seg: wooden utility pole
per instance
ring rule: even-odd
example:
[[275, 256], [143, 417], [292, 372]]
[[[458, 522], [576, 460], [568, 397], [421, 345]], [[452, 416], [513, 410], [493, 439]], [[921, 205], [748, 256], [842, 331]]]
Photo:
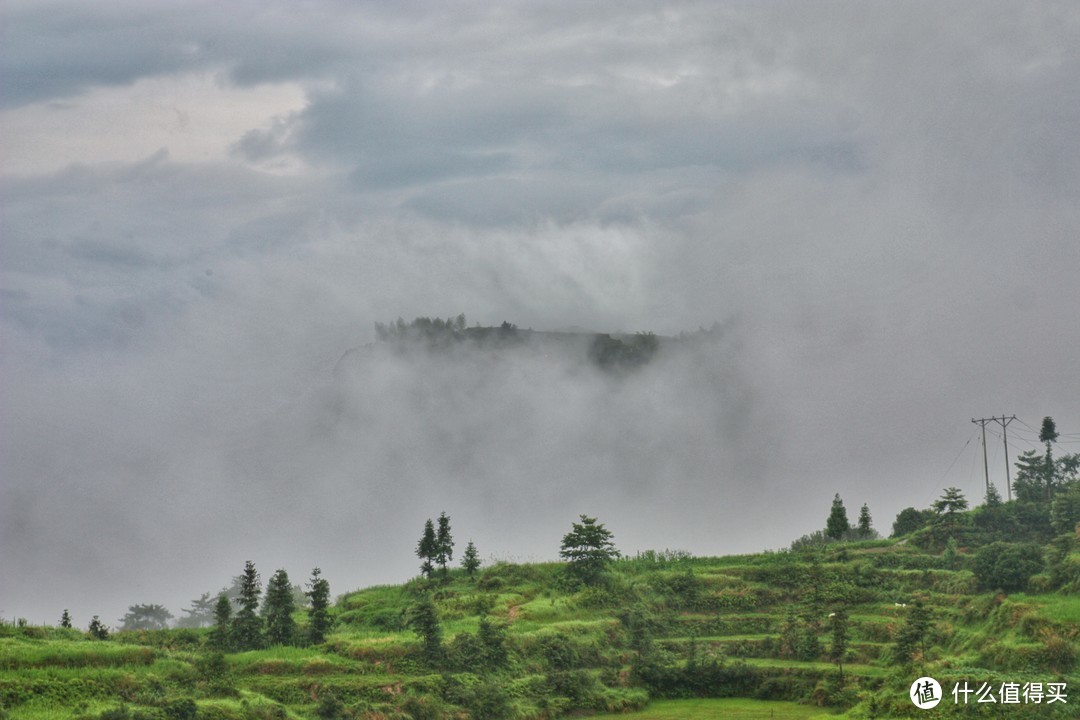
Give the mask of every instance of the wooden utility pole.
[[1007, 486], [1008, 500], [1011, 500], [1011, 474], [1009, 464], [1009, 460], [1007, 438], [1007, 425], [1012, 421], [1016, 419], [1015, 414], [1007, 419], [1003, 414], [1001, 418], [991, 418], [1002, 426], [1003, 430], [1003, 439], [1005, 451], [1005, 461], [1007, 477]]
[[1009, 466], [1008, 448], [1007, 441], [1007, 426], [1011, 421], [1016, 420], [1016, 416], [1005, 417], [1004, 414], [1000, 417], [995, 417], [979, 419], [972, 419], [972, 422], [981, 426], [982, 430], [982, 439], [984, 459], [984, 473], [986, 481], [986, 488], [988, 493], [990, 485], [988, 474], [987, 452], [986, 448], [985, 427], [988, 422], [996, 422], [1002, 426], [1003, 430], [1003, 440], [1005, 448], [1005, 456], [1007, 499], [1011, 501], [1011, 474]]
[[989, 493], [990, 486], [988, 472], [988, 466], [986, 445], [985, 432], [985, 427], [987, 423], [993, 421], [993, 418], [989, 419], [981, 419], [977, 420], [973, 418], [971, 423], [980, 424], [982, 431], [982, 443], [984, 459], [984, 472], [986, 488], [986, 492]]

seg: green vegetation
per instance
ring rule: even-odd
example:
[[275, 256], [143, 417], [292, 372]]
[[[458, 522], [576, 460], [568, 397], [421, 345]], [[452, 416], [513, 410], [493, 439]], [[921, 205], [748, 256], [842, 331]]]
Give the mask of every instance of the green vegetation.
[[443, 351], [464, 343], [491, 348], [519, 347], [530, 344], [550, 350], [564, 350], [569, 356], [588, 361], [601, 370], [612, 373], [624, 373], [647, 365], [661, 350], [663, 342], [693, 342], [701, 337], [719, 333], [719, 328], [663, 340], [651, 332], [639, 332], [631, 334], [548, 332], [519, 329], [516, 325], [505, 321], [496, 327], [466, 327], [465, 315], [443, 318], [419, 317], [408, 323], [402, 317], [391, 323], [375, 323], [375, 334], [380, 345], [395, 352], [406, 352], [420, 348], [430, 351]]
[[599, 583], [605, 571], [619, 555], [614, 545], [612, 533], [594, 518], [581, 514], [579, 523], [572, 523], [572, 530], [564, 536], [559, 555], [568, 562], [567, 571], [572, 580], [587, 585], [594, 585]]
[[481, 563], [477, 549], [473, 541], [470, 539], [463, 554], [461, 563], [462, 567], [466, 572], [470, 578], [475, 577], [476, 572], [480, 567]]
[[453, 540], [450, 527], [449, 519], [445, 512], [441, 512], [438, 521], [438, 528], [436, 537], [434, 561], [439, 565], [441, 574], [445, 578], [448, 572], [448, 564], [453, 558]]
[[[300, 604], [284, 570], [275, 572], [260, 605], [260, 576], [250, 561], [231, 589], [194, 601], [187, 626], [169, 629], [133, 622], [161, 606], [131, 606], [132, 622], [111, 633], [95, 615], [89, 630], [0, 623], [0, 719], [78, 718], [82, 720], [238, 720], [269, 718], [383, 720], [410, 718], [541, 720], [560, 717], [681, 718], [904, 718], [914, 716], [907, 689], [921, 675], [937, 678], [946, 695], [935, 716], [1074, 718], [1076, 702], [985, 708], [954, 703], [950, 691], [963, 683], [1080, 687], [1080, 531], [1051, 521], [1054, 506], [1044, 495], [1004, 502], [997, 498], [971, 510], [961, 492], [951, 487], [928, 510], [905, 509], [896, 520], [893, 539], [872, 538], [869, 510], [864, 504], [857, 528], [843, 527], [839, 494], [822, 530], [795, 541], [789, 550], [740, 556], [696, 557], [675, 550], [620, 556], [611, 533], [597, 518], [581, 515], [560, 543], [561, 563], [481, 565], [470, 541], [459, 569], [451, 568], [453, 543], [447, 515], [426, 523], [416, 554], [424, 561], [421, 576], [401, 585], [350, 591], [331, 604], [329, 585], [316, 567]], [[1075, 492], [1078, 480], [1054, 470], [1049, 476], [1054, 502]]]
[[434, 524], [430, 518], [425, 523], [423, 534], [418, 543], [416, 551], [417, 556], [422, 561], [420, 569], [422, 575], [430, 578], [434, 572], [434, 561], [439, 551], [438, 545], [435, 533]]
[[829, 516], [827, 517], [826, 531], [826, 535], [835, 540], [841, 539], [851, 528], [843, 501], [838, 493], [834, 497]]
[[321, 577], [321, 569], [317, 567], [312, 570], [312, 578], [308, 585], [309, 589], [306, 593], [310, 603], [307, 637], [309, 644], [315, 645], [323, 643], [327, 634], [331, 630], [333, 622], [329, 610], [330, 587], [328, 581]]
[[120, 630], [155, 630], [166, 629], [173, 616], [164, 606], [157, 604], [137, 604], [129, 607], [128, 611], [120, 621]]
[[[9, 719], [61, 717], [127, 718], [547, 718], [570, 715], [616, 713], [625, 718], [766, 717], [911, 717], [906, 687], [924, 673], [937, 678], [948, 692], [956, 682], [1078, 682], [1080, 596], [1034, 590], [1010, 595], [983, 589], [970, 570], [978, 551], [961, 545], [955, 568], [946, 567], [942, 554], [889, 540], [830, 543], [805, 550], [700, 559], [679, 552], [650, 552], [608, 561], [594, 584], [567, 582], [568, 563], [525, 565], [499, 563], [474, 572], [448, 568], [447, 575], [345, 594], [328, 611], [323, 643], [306, 647], [279, 645], [244, 651], [220, 646], [221, 629], [231, 625], [227, 598], [215, 628], [118, 631], [102, 642], [74, 629], [0, 626], [0, 699]], [[314, 596], [311, 610], [293, 612], [297, 637], [309, 637], [318, 605]], [[1042, 707], [1040, 717], [1071, 717], [1057, 705]], [[309, 593], [327, 582], [314, 571]], [[950, 697], [939, 715], [955, 714]]]
[[819, 708], [789, 702], [731, 698], [733, 699], [706, 699], [675, 701], [658, 701], [650, 704], [647, 709], [635, 712], [614, 714], [602, 714], [593, 716], [594, 720], [684, 720], [688, 718], [725, 718], [725, 720], [811, 720], [829, 718], [833, 716]]
[[266, 637], [269, 645], [287, 645], [293, 642], [296, 632], [296, 627], [293, 617], [295, 607], [287, 572], [283, 569], [278, 569], [268, 583], [264, 605], [266, 620]]
[[239, 597], [236, 601], [239, 608], [232, 621], [231, 634], [232, 643], [237, 648], [243, 650], [252, 650], [263, 646], [264, 619], [258, 615], [259, 598], [261, 591], [261, 585], [259, 576], [252, 561], [246, 561], [242, 578]]
[[109, 628], [102, 623], [97, 615], [94, 615], [88, 627], [88, 632], [91, 637], [98, 640], [108, 640], [109, 636]]

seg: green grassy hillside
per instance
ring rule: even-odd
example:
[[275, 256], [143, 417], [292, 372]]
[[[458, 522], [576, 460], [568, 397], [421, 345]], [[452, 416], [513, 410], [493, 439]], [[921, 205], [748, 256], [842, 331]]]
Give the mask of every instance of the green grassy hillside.
[[[1076, 655], [1080, 649], [1080, 595], [980, 592], [969, 569], [970, 556], [946, 557], [890, 541], [835, 544], [803, 551], [714, 558], [650, 553], [616, 562], [595, 586], [573, 586], [561, 564], [496, 564], [470, 578], [460, 569], [440, 578], [350, 592], [336, 602], [334, 629], [322, 645], [221, 653], [211, 651], [209, 630], [172, 630], [117, 633], [104, 642], [75, 630], [4, 625], [0, 632], [0, 704], [10, 720], [56, 718], [541, 718], [645, 711], [625, 717], [811, 717], [826, 714], [854, 717], [910, 717], [918, 713], [906, 695], [913, 680], [926, 674], [939, 680], [947, 697], [933, 712], [938, 716], [1075, 717], [1080, 694], [1064, 703], [982, 704], [956, 705], [950, 693], [954, 685], [1061, 683], [1080, 689]], [[438, 637], [426, 644], [409, 623], [426, 600], [436, 609]], [[926, 610], [926, 623], [915, 639], [910, 632], [917, 603]], [[840, 660], [836, 658], [837, 616], [847, 616]]]

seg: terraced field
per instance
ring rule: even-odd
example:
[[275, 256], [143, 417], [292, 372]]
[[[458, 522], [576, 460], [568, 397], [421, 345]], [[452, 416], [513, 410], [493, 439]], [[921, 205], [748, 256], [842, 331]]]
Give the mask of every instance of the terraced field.
[[[209, 650], [207, 629], [117, 634], [101, 642], [73, 629], [0, 627], [0, 703], [10, 720], [78, 717], [117, 720], [125, 718], [539, 718], [615, 712], [626, 718], [713, 718], [910, 717], [916, 710], [906, 695], [912, 680], [926, 674], [939, 680], [946, 694], [958, 683], [1061, 683], [1080, 689], [1076, 668], [1080, 637], [1080, 596], [977, 593], [962, 560], [949, 570], [939, 556], [882, 540], [803, 554], [785, 552], [722, 558], [686, 558], [660, 555], [620, 561], [598, 587], [570, 588], [559, 565], [495, 565], [470, 578], [455, 570], [447, 580], [370, 588], [342, 596], [336, 607], [336, 627], [323, 645], [219, 654]], [[934, 711], [937, 716], [1076, 717], [1077, 697], [1052, 704], [957, 706], [951, 695]], [[409, 625], [410, 611], [425, 597], [437, 607], [441, 640], [434, 658]], [[898, 656], [897, 642], [911, 623], [916, 602], [928, 610], [928, 625], [907, 660]], [[839, 641], [836, 617], [848, 618]]]

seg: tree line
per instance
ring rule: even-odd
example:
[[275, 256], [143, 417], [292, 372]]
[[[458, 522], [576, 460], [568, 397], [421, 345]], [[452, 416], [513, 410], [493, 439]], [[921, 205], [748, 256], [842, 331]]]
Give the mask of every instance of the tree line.
[[309, 645], [322, 643], [333, 624], [329, 613], [330, 586], [318, 567], [314, 568], [305, 595], [309, 600], [307, 626], [303, 629], [298, 627], [293, 616], [297, 610], [287, 572], [283, 569], [277, 570], [268, 581], [260, 609], [261, 580], [253, 562], [248, 560], [241, 578], [239, 598], [235, 601], [237, 608], [233, 614], [233, 601], [224, 593], [219, 595], [215, 605], [213, 628], [210, 635], [210, 646], [220, 650], [249, 650], [278, 645]]
[[[189, 614], [187, 627], [201, 627], [206, 623], [212, 627], [209, 640], [210, 646], [220, 651], [248, 650], [277, 645], [308, 645], [322, 643], [333, 624], [330, 612], [330, 586], [318, 567], [314, 568], [306, 591], [291, 584], [287, 572], [281, 568], [273, 574], [263, 594], [261, 579], [252, 561], [247, 561], [242, 574], [234, 579], [232, 587], [223, 589], [213, 601], [207, 592], [192, 603], [192, 608], [184, 611]], [[128, 613], [120, 620], [122, 631], [149, 630], [165, 630], [173, 616], [166, 608], [157, 604], [137, 604], [129, 607]], [[95, 614], [89, 624], [87, 632], [94, 639], [109, 640], [111, 629]], [[307, 611], [307, 624], [303, 628], [297, 625], [294, 615], [301, 606]], [[64, 609], [59, 623], [62, 628], [73, 628], [73, 622], [68, 609]], [[298, 602], [297, 591], [305, 601]]]
[[[595, 518], [582, 514], [563, 538], [560, 547], [560, 557], [567, 562], [564, 581], [570, 586], [593, 586], [603, 584], [608, 567], [620, 557], [611, 532]], [[436, 523], [427, 519], [415, 552], [421, 561], [421, 576], [430, 582], [446, 582], [449, 577], [448, 562], [453, 559], [453, 541], [449, 517], [442, 511]], [[458, 658], [469, 658], [465, 665], [476, 668], [497, 667], [506, 658], [505, 627], [482, 618], [476, 635], [460, 634], [455, 637], [449, 653]], [[434, 600], [430, 592], [423, 592], [420, 598], [408, 611], [406, 623], [420, 638], [424, 660], [433, 667], [444, 667], [448, 656], [448, 650], [443, 643], [441, 626]], [[471, 580], [481, 563], [475, 545], [470, 539], [460, 564]]]

